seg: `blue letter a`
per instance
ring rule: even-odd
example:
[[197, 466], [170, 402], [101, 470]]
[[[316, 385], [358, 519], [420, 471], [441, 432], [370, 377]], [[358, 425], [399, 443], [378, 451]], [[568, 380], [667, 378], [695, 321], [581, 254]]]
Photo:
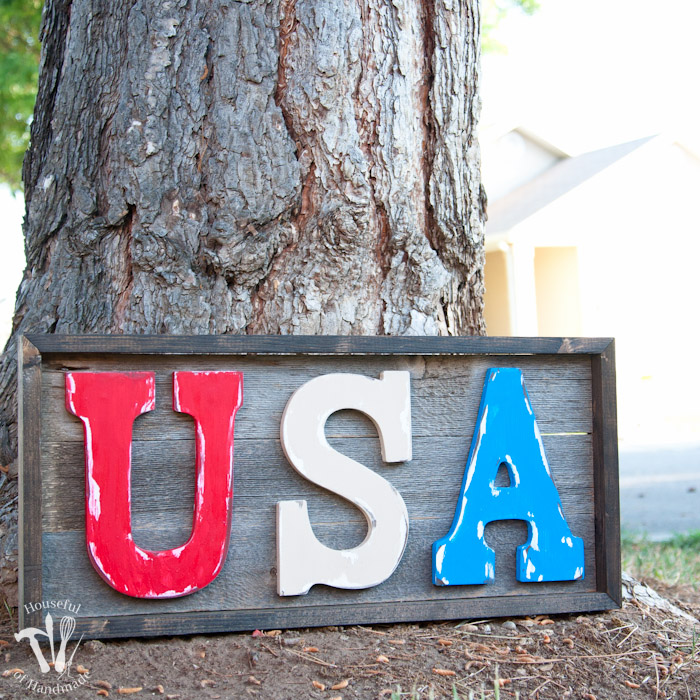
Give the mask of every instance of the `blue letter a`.
[[[524, 383], [521, 370], [514, 368], [488, 369], [469, 457], [455, 515], [449, 534], [433, 544], [433, 581], [435, 585], [485, 584], [494, 580], [495, 553], [484, 541], [485, 526], [492, 521], [519, 519], [527, 522], [529, 534], [527, 543], [517, 548], [516, 579], [525, 582], [576, 580], [584, 576], [584, 559], [583, 540], [572, 535], [564, 517], [558, 492], [552, 479], [540, 434]], [[510, 479], [511, 487], [499, 488], [494, 485], [500, 464], [506, 465]]]

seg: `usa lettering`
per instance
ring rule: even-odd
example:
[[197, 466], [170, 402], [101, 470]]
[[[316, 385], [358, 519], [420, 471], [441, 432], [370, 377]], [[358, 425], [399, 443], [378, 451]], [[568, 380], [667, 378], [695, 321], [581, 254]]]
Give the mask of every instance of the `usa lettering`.
[[[136, 417], [155, 408], [155, 375], [151, 372], [71, 372], [66, 374], [66, 407], [83, 422], [85, 441], [85, 484], [86, 540], [89, 559], [106, 584], [123, 594], [139, 598], [167, 599], [191, 594], [212, 582], [222, 569], [228, 549], [233, 497], [235, 415], [244, 400], [242, 372], [173, 372], [173, 409], [193, 417], [196, 446], [196, 480], [193, 528], [187, 543], [171, 550], [152, 551], [136, 546], [131, 532], [130, 489], [132, 425]], [[313, 535], [306, 501], [280, 501], [277, 505], [277, 589], [280, 596], [304, 595], [317, 583], [344, 589], [361, 589], [379, 585], [390, 577], [401, 560], [409, 535], [408, 511], [400, 493], [382, 476], [330, 447], [323, 431], [330, 414], [348, 408], [367, 414], [378, 430], [383, 462], [400, 463], [412, 460], [410, 374], [404, 371], [386, 371], [378, 379], [354, 374], [329, 374], [316, 377], [297, 389], [289, 398], [281, 420], [280, 440], [288, 462], [302, 477], [350, 501], [365, 515], [369, 533], [359, 546], [341, 551], [328, 548]], [[475, 430], [451, 529], [432, 546], [433, 584], [441, 586], [481, 584], [493, 581], [495, 555], [484, 539], [486, 525], [497, 520], [518, 519], [528, 523], [528, 541], [517, 549], [516, 579], [525, 582], [578, 580], [584, 576], [583, 542], [568, 527], [520, 369], [502, 368], [487, 371]], [[507, 468], [511, 486], [500, 488], [494, 485], [500, 465]]]

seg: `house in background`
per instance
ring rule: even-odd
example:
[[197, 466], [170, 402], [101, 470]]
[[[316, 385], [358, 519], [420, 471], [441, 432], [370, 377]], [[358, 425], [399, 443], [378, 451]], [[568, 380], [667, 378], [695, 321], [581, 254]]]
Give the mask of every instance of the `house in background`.
[[695, 391], [689, 389], [690, 378], [681, 379], [682, 373], [698, 374], [693, 368], [700, 337], [697, 272], [700, 260], [700, 157], [682, 144], [663, 136], [649, 137], [573, 157], [523, 129], [510, 129], [495, 135], [482, 134], [484, 176], [489, 202], [486, 230], [485, 315], [489, 335], [536, 336], [612, 336], [616, 338], [620, 428], [623, 438], [648, 440], [672, 433], [680, 439], [700, 439], [700, 410], [696, 397], [700, 382], [695, 380]]

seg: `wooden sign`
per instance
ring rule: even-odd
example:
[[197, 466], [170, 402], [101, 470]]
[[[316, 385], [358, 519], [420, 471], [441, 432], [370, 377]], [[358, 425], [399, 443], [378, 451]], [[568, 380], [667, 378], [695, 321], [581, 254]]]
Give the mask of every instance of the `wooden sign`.
[[38, 335], [22, 337], [19, 356], [20, 449], [20, 628], [40, 628], [51, 605], [71, 607], [77, 636], [116, 637], [603, 610], [621, 605], [614, 349], [610, 339], [419, 338], [219, 336], [211, 337]]

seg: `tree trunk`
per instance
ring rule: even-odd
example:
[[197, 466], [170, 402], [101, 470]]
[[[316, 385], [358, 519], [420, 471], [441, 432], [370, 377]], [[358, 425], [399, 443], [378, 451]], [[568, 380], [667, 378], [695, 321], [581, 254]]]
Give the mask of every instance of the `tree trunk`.
[[[48, 0], [44, 14], [41, 76], [30, 150], [24, 164], [27, 269], [17, 297], [14, 332], [97, 333], [482, 334], [483, 202], [477, 141], [479, 30], [477, 0], [129, 0], [122, 3], [87, 0]], [[15, 351], [12, 339], [0, 366], [0, 456], [6, 465], [16, 458]], [[3, 483], [1, 535], [4, 569], [0, 583], [11, 585], [16, 565], [15, 483], [11, 477]]]

